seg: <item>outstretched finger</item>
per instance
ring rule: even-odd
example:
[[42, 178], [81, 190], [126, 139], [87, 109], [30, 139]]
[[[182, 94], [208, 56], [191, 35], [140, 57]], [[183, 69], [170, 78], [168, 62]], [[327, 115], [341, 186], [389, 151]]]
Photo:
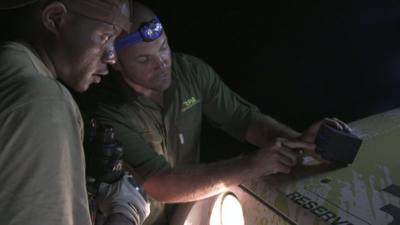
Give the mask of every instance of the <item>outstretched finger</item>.
[[292, 167], [296, 165], [298, 161], [298, 155], [295, 151], [282, 147], [279, 152], [279, 158], [280, 162], [288, 166]]
[[286, 140], [282, 142], [282, 144], [283, 146], [291, 149], [299, 149], [310, 150], [314, 150], [315, 148], [315, 144], [302, 141], [292, 140]]

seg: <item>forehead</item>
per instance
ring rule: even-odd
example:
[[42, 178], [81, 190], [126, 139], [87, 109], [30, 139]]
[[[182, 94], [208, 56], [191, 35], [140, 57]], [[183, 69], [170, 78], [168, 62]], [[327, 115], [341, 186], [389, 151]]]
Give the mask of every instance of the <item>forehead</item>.
[[99, 21], [119, 27], [125, 30], [128, 30], [130, 25], [130, 6], [128, 0], [66, 0], [62, 0], [67, 9], [73, 12], [89, 18], [95, 20]]
[[73, 17], [75, 21], [74, 25], [70, 27], [76, 31], [70, 31], [72, 32], [76, 32], [75, 34], [76, 36], [80, 36], [80, 34], [88, 33], [101, 32], [105, 32], [107, 33], [118, 34], [121, 30], [122, 29], [111, 24], [107, 23], [77, 14], [74, 14]]

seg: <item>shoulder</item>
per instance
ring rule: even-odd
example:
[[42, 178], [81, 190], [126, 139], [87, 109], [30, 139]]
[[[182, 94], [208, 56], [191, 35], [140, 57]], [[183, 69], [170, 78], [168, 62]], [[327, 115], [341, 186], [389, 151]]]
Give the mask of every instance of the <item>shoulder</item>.
[[29, 101], [39, 100], [44, 99], [64, 100], [71, 101], [72, 97], [70, 93], [65, 86], [58, 81], [53, 79], [42, 77], [38, 74], [26, 74], [26, 76], [19, 77], [21, 79], [16, 79], [13, 85], [16, 85], [14, 92], [16, 96], [24, 97]]
[[5, 42], [7, 43], [2, 43], [0, 46], [0, 59], [2, 63], [2, 65], [7, 64], [11, 62], [15, 62], [15, 60], [24, 60], [29, 61], [29, 58], [25, 55], [23, 50], [16, 47], [16, 43], [12, 42]]
[[66, 98], [71, 99], [71, 96], [68, 90], [58, 81], [52, 78], [45, 77], [45, 75], [41, 74], [34, 65], [30, 57], [27, 53], [27, 50], [19, 46], [17, 43], [9, 42], [0, 46], [0, 93], [3, 101], [5, 97], [17, 98], [19, 97], [28, 100], [33, 100], [37, 98]]
[[173, 53], [172, 57], [173, 59], [173, 69], [179, 69], [185, 71], [195, 71], [202, 68], [203, 67], [209, 67], [209, 65], [203, 60], [195, 56], [189, 55], [190, 54], [178, 53]]
[[1, 84], [5, 85], [9, 85], [10, 82], [17, 81], [21, 77], [25, 75], [32, 74], [35, 70], [30, 60], [28, 55], [21, 49], [16, 48], [12, 42], [11, 43], [7, 43], [0, 45], [0, 76]]
[[[4, 124], [8, 124], [14, 127], [29, 127], [31, 123], [37, 126], [48, 126], [53, 129], [57, 123], [59, 127], [70, 126], [77, 126], [73, 129], [79, 129], [82, 125], [80, 113], [78, 108], [70, 93], [64, 85], [58, 81], [52, 78], [44, 77], [34, 66], [29, 58], [22, 52], [21, 54], [13, 52], [14, 50], [18, 53], [19, 49], [8, 48], [4, 51], [0, 50], [0, 121]], [[10, 57], [7, 58], [7, 51], [11, 51]]]
[[172, 69], [173, 77], [178, 80], [185, 83], [192, 83], [198, 85], [208, 85], [208, 83], [218, 78], [217, 74], [211, 66], [203, 60], [197, 57], [191, 55], [180, 53], [173, 53], [173, 60]]
[[46, 112], [51, 108], [56, 105], [61, 107], [62, 112], [73, 112], [74, 114], [78, 114], [76, 105], [70, 93], [59, 81], [43, 77], [39, 74], [33, 72], [29, 73], [16, 73], [14, 78], [9, 80], [6, 82], [0, 82], [0, 116], [19, 110], [24, 110], [27, 108], [33, 108], [42, 107], [42, 111]]

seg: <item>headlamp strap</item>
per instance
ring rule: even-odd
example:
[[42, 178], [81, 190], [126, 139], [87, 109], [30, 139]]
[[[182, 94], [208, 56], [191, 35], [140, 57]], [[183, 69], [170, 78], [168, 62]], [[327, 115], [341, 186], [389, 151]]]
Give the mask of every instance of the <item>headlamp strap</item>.
[[161, 22], [158, 17], [155, 17], [154, 19], [144, 24], [140, 27], [138, 31], [131, 33], [115, 42], [115, 50], [117, 51], [124, 48], [137, 43], [142, 42], [150, 42], [155, 40], [159, 38], [161, 35], [163, 31], [163, 27]]

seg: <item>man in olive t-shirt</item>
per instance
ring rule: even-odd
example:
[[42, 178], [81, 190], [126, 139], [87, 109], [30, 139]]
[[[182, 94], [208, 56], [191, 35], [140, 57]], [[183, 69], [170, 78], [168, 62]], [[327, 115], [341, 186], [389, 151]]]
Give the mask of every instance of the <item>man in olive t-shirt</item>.
[[2, 41], [9, 41], [0, 45], [0, 220], [0, 224], [15, 225], [91, 225], [85, 181], [85, 164], [82, 146], [83, 127], [81, 116], [77, 106], [66, 86], [77, 92], [85, 91], [91, 83], [98, 83], [107, 72], [106, 64], [115, 62], [115, 55], [113, 41], [118, 34], [129, 26], [129, 6], [126, 1], [114, 0], [62, 0], [58, 1], [36, 0], [2, 0], [0, 4], [2, 23], [9, 23], [8, 29], [2, 29]]
[[[118, 60], [114, 67], [115, 71], [100, 85], [93, 88], [82, 102], [95, 102], [94, 109], [86, 108], [87, 113], [94, 112], [100, 121], [115, 128], [117, 138], [125, 149], [124, 159], [139, 175], [143, 182], [143, 188], [153, 199], [150, 216], [146, 224], [167, 224], [167, 219], [162, 203], [180, 203], [200, 200], [222, 192], [249, 179], [253, 179], [266, 175], [278, 173], [288, 173], [296, 163], [299, 152], [293, 149], [304, 149], [313, 154], [315, 135], [322, 121], [318, 122], [301, 134], [259, 112], [256, 107], [243, 99], [227, 87], [211, 67], [198, 58], [183, 54], [171, 53], [166, 36], [159, 18], [147, 7], [139, 3], [134, 3], [134, 17], [131, 29], [131, 33], [118, 39], [115, 46], [118, 54]], [[240, 140], [249, 142], [261, 148], [251, 154], [209, 164], [198, 164], [201, 123], [203, 114], [218, 127]], [[341, 128], [347, 129], [342, 122], [334, 119], [325, 119]]]

